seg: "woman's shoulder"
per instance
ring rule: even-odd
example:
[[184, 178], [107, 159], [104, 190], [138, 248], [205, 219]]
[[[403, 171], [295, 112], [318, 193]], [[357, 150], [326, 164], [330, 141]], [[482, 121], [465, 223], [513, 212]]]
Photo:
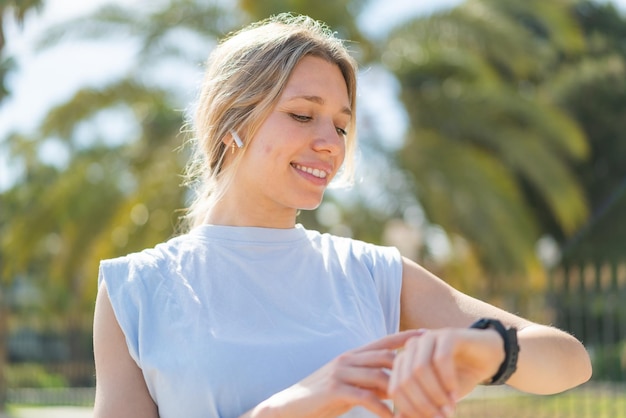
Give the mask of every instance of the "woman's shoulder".
[[382, 258], [399, 261], [401, 257], [399, 252], [396, 247], [371, 242], [347, 236], [337, 235], [330, 232], [323, 233], [315, 230], [306, 230], [310, 240], [321, 248], [325, 248], [341, 255], [349, 256], [353, 258], [369, 260], [374, 260]]
[[146, 248], [140, 251], [132, 252], [122, 256], [106, 259], [100, 261], [100, 276], [141, 277], [144, 272], [150, 272], [153, 276], [155, 272], [166, 270], [172, 266], [178, 264], [183, 254], [191, 251], [193, 244], [192, 240], [188, 234], [173, 237], [152, 247]]

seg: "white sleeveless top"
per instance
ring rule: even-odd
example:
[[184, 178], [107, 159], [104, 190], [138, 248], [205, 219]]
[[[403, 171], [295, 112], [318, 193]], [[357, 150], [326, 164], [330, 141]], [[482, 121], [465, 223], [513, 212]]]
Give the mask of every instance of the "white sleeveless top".
[[[245, 228], [206, 225], [147, 250], [116, 259], [101, 261], [99, 283], [105, 282], [116, 317], [125, 336], [130, 354], [142, 370], [149, 392], [158, 406], [160, 418], [234, 418], [244, 413], [265, 399], [303, 379], [341, 353], [398, 331], [402, 266], [400, 254], [395, 248], [377, 246], [354, 240], [306, 230], [299, 225], [292, 229]], [[369, 417], [374, 416], [362, 408], [355, 408], [345, 417]]]

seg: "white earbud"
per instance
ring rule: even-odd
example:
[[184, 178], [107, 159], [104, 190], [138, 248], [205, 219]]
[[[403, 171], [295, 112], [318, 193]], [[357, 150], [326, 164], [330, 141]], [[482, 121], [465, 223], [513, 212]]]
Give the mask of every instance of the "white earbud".
[[244, 144], [243, 143], [241, 139], [236, 132], [232, 129], [231, 128], [230, 132], [238, 148], [242, 148]]

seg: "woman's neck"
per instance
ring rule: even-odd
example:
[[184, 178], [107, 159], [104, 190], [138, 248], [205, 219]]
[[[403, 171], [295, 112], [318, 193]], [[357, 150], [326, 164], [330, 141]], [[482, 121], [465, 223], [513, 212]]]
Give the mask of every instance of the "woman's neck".
[[203, 219], [203, 223], [207, 224], [229, 226], [262, 227], [268, 228], [289, 229], [294, 227], [296, 223], [297, 210], [289, 208], [285, 208], [282, 210], [269, 210], [259, 205], [243, 204], [235, 203], [226, 197], [215, 204]]

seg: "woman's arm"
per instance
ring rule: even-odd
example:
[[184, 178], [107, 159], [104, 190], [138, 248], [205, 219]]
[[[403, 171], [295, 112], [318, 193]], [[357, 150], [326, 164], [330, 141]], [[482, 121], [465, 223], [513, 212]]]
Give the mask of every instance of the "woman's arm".
[[94, 414], [94, 418], [158, 418], [157, 408], [148, 391], [141, 370], [130, 356], [123, 333], [114, 314], [106, 287], [103, 283], [99, 288], [94, 315], [94, 350], [96, 373], [96, 390]]
[[404, 258], [401, 297], [401, 329], [428, 329], [423, 335], [408, 342], [396, 360], [390, 384], [390, 395], [400, 409], [419, 412], [425, 415], [435, 412], [448, 414], [456, 401], [478, 384], [494, 375], [504, 358], [503, 342], [499, 334], [492, 330], [468, 329], [469, 325], [483, 317], [499, 319], [505, 326], [512, 326], [518, 328], [518, 340], [520, 348], [517, 370], [507, 382], [511, 386], [530, 393], [545, 394], [557, 393], [584, 383], [591, 377], [590, 359], [583, 345], [571, 335], [552, 327], [537, 324], [459, 292], [414, 262]]
[[340, 355], [306, 378], [292, 386], [272, 396], [239, 418], [328, 418], [340, 416], [356, 406], [362, 406], [381, 418], [392, 418], [393, 414], [383, 400], [387, 398], [387, 390], [389, 382], [389, 371], [392, 367], [395, 357], [395, 350], [403, 347], [407, 340], [418, 336], [422, 332], [413, 330], [387, 336], [368, 344]]
[[467, 327], [481, 317], [489, 317], [498, 319], [508, 326], [515, 326], [518, 330], [518, 340], [520, 348], [517, 371], [508, 382], [511, 386], [524, 391], [540, 394], [556, 393], [574, 387], [587, 381], [591, 375], [590, 359], [583, 345], [575, 337], [555, 328], [537, 324], [459, 292], [414, 262], [405, 258], [403, 268], [403, 281], [401, 293], [401, 329], [424, 328], [432, 329], [448, 327]]

